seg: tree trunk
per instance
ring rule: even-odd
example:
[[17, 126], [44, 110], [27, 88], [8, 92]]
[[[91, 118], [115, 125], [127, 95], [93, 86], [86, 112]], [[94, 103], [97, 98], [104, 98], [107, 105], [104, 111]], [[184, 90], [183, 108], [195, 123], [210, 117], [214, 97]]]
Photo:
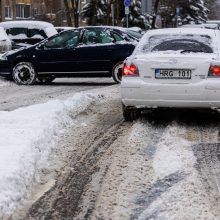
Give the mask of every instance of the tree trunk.
[[152, 28], [155, 29], [156, 27], [156, 19], [158, 11], [158, 8], [160, 0], [156, 0], [154, 6], [154, 13], [152, 21]]
[[64, 4], [66, 9], [66, 13], [67, 21], [68, 26], [72, 27], [73, 26], [72, 23], [71, 15], [70, 10], [68, 3], [68, 0], [64, 0]]
[[111, 8], [112, 10], [111, 6], [113, 2], [113, 0], [110, 0], [109, 3], [107, 13], [106, 20], [106, 24], [109, 25], [111, 24]]
[[16, 20], [16, 0], [12, 0], [12, 16], [13, 20]]
[[74, 21], [74, 25], [75, 27], [79, 27], [79, 0], [71, 0], [73, 12]]

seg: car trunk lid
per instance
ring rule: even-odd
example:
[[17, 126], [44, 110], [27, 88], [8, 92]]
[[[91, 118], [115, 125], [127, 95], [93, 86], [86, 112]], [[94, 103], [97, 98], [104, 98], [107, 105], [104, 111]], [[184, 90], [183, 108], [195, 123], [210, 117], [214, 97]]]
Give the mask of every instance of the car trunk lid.
[[164, 84], [171, 83], [183, 84], [188, 83], [194, 83], [198, 82], [207, 78], [208, 72], [210, 67], [210, 63], [214, 62], [217, 58], [217, 55], [213, 53], [211, 54], [200, 53], [192, 54], [172, 54], [152, 53], [150, 54], [136, 55], [132, 61], [138, 68], [140, 77], [145, 81], [151, 83], [160, 83]]

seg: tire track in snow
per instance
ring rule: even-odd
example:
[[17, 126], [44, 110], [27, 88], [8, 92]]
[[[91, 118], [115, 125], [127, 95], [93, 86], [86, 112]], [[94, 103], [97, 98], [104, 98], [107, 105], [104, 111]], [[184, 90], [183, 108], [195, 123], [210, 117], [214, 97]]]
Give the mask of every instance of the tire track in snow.
[[[199, 114], [195, 112], [191, 115], [187, 112], [175, 111], [177, 112], [169, 111], [175, 113], [169, 115], [168, 118], [173, 118], [174, 120], [167, 129], [166, 133], [172, 134], [170, 138], [165, 133], [165, 136], [160, 138], [159, 146], [156, 146], [157, 150], [154, 159], [155, 163], [155, 157], [161, 149], [161, 144], [165, 144], [163, 151], [159, 154], [166, 153], [160, 158], [161, 168], [165, 170], [162, 173], [159, 169], [159, 179], [154, 178], [147, 188], [138, 193], [136, 197], [136, 204], [140, 205], [129, 218], [142, 220], [149, 219], [198, 219], [218, 219], [219, 215], [219, 210], [215, 203], [216, 201], [204, 185], [203, 181], [194, 166], [197, 155], [193, 156], [192, 145], [199, 142], [209, 143], [211, 140], [215, 143], [218, 138], [218, 130], [216, 126], [216, 118], [211, 118], [214, 116], [205, 115], [208, 118], [204, 118], [204, 113]], [[182, 163], [178, 170], [173, 169], [173, 173], [169, 168], [172, 164], [172, 154]], [[163, 166], [167, 167], [163, 160], [169, 164], [167, 171]], [[176, 141], [176, 146], [172, 144]], [[213, 127], [213, 121], [215, 125]]]

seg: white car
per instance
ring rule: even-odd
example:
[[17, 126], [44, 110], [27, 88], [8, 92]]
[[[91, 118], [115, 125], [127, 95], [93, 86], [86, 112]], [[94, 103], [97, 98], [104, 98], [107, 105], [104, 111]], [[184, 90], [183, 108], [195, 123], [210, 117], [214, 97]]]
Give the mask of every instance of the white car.
[[5, 28], [0, 27], [0, 53], [3, 53], [12, 49], [12, 44], [9, 38], [4, 29]]
[[220, 24], [214, 23], [204, 23], [202, 24], [188, 24], [180, 26], [180, 28], [200, 28], [215, 29], [220, 29]]
[[142, 109], [165, 107], [170, 108], [209, 108], [216, 109], [220, 108], [220, 33], [218, 30], [191, 28], [177, 28], [175, 29], [164, 29], [148, 31], [143, 37], [135, 49], [131, 56], [126, 59], [124, 63], [121, 87], [123, 110], [124, 118], [131, 121], [137, 119]]

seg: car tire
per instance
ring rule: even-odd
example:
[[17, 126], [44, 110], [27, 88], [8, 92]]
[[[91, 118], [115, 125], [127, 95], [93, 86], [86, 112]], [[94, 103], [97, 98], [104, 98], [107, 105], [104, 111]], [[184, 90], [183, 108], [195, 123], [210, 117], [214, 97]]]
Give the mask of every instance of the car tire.
[[44, 78], [38, 78], [38, 81], [41, 83], [45, 84], [49, 84], [56, 79], [54, 78], [56, 77], [46, 77]]
[[121, 62], [116, 63], [114, 67], [113, 66], [112, 75], [113, 79], [116, 83], [120, 83], [122, 79], [122, 73], [123, 61], [119, 61]]
[[128, 107], [124, 105], [122, 105], [123, 114], [125, 121], [132, 121], [137, 120], [140, 116], [140, 110], [136, 108], [132, 107]]
[[35, 83], [37, 78], [37, 74], [34, 68], [32, 63], [28, 62], [20, 62], [13, 68], [12, 75], [14, 82], [20, 85], [31, 85]]

